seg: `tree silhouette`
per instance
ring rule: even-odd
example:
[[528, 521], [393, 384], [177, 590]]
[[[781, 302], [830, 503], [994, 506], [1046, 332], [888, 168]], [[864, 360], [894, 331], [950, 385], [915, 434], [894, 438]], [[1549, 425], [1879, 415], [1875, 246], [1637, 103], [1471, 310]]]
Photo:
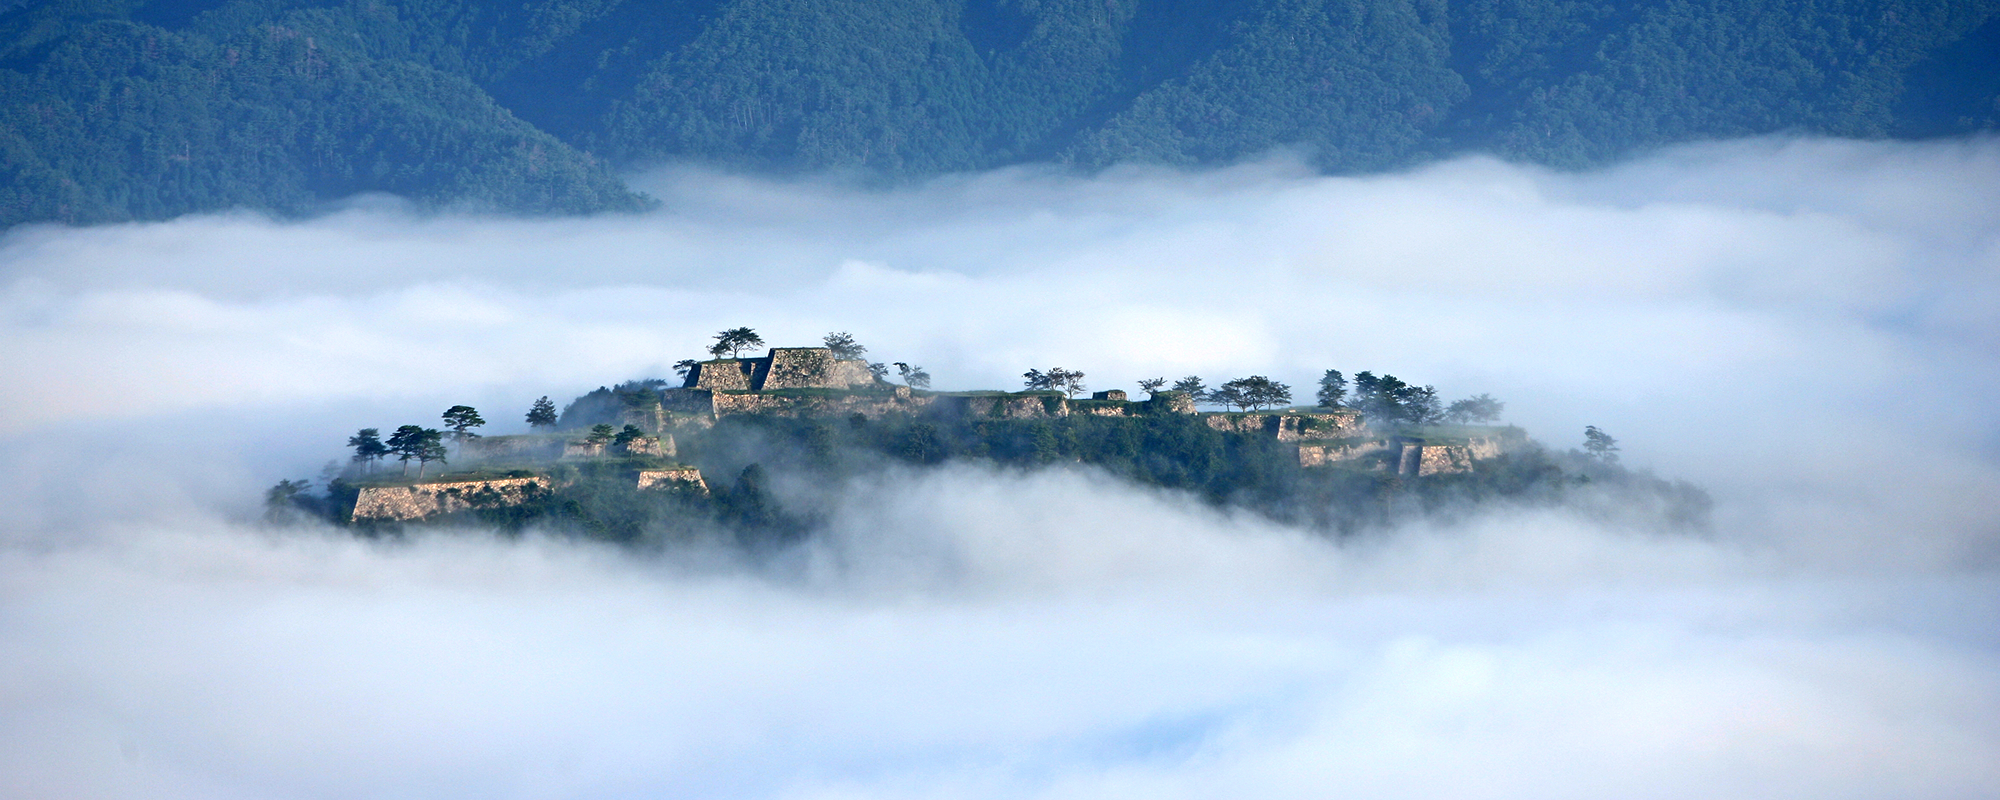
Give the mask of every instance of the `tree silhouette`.
[[1288, 405], [1292, 399], [1289, 386], [1262, 376], [1253, 376], [1225, 382], [1212, 396], [1217, 402], [1227, 405], [1234, 405], [1244, 409], [1260, 409], [1265, 406], [1277, 406]]
[[831, 350], [834, 358], [841, 360], [859, 360], [867, 353], [867, 348], [857, 343], [849, 333], [842, 331], [827, 334], [823, 339], [825, 346]]
[[554, 427], [557, 423], [558, 419], [554, 405], [546, 395], [532, 404], [530, 409], [526, 416], [526, 420], [532, 428]]
[[1025, 387], [1030, 390], [1049, 390], [1060, 391], [1070, 398], [1085, 388], [1083, 381], [1084, 372], [1068, 370], [1060, 367], [1054, 367], [1045, 372], [1033, 369], [1023, 374]]
[[425, 430], [419, 425], [402, 425], [387, 438], [388, 453], [397, 456], [402, 465], [402, 474], [407, 476], [407, 463], [417, 457], [417, 452]]
[[1505, 404], [1484, 393], [1473, 397], [1455, 401], [1448, 407], [1444, 415], [1446, 421], [1462, 424], [1476, 422], [1493, 422], [1499, 419]]
[[442, 419], [450, 430], [453, 439], [461, 443], [467, 439], [478, 438], [478, 434], [469, 432], [468, 429], [484, 425], [485, 421], [472, 406], [454, 405], [442, 414]]
[[931, 384], [931, 375], [921, 367], [913, 366], [903, 362], [894, 362], [905, 383], [912, 388], [919, 389], [928, 389]]
[[1320, 406], [1331, 409], [1341, 408], [1345, 401], [1348, 383], [1340, 371], [1330, 369], [1325, 371], [1319, 382], [1316, 398]]
[[1210, 401], [1209, 392], [1202, 379], [1197, 376], [1187, 376], [1174, 383], [1173, 387], [1174, 391], [1187, 393], [1195, 403], [1204, 403]]
[[1616, 464], [1619, 458], [1618, 453], [1620, 449], [1617, 445], [1617, 440], [1594, 426], [1586, 426], [1585, 433], [1585, 442], [1583, 448], [1587, 454], [1606, 464]]
[[367, 471], [372, 471], [373, 463], [391, 453], [390, 447], [384, 444], [379, 437], [379, 428], [365, 428], [359, 430], [357, 434], [349, 438], [348, 445], [356, 450], [352, 461], [361, 464]]
[[415, 444], [413, 454], [419, 463], [418, 480], [422, 480], [425, 466], [432, 461], [447, 463], [445, 447], [443, 443], [443, 434], [435, 429], [423, 429]]
[[709, 348], [709, 352], [719, 358], [726, 353], [731, 358], [736, 358], [742, 349], [764, 346], [764, 342], [754, 330], [748, 327], [740, 327], [721, 331], [716, 336], [716, 343]]

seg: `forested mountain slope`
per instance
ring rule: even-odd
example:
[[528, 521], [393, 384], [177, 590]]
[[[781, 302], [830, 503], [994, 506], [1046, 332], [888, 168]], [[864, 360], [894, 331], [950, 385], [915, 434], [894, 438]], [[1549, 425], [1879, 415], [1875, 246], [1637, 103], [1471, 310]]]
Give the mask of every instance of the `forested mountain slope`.
[[1861, 137], [1945, 135], [1992, 129], [2000, 122], [2000, 0], [1606, 0], [421, 0], [0, 0], [0, 223], [144, 219], [239, 206], [299, 214], [356, 191], [391, 191], [427, 204], [548, 213], [641, 208], [612, 169], [680, 158], [776, 172], [840, 168], [898, 178], [1040, 160], [1094, 167], [1117, 162], [1214, 163], [1299, 144], [1327, 171], [1368, 171], [1472, 149], [1562, 166], [1582, 166], [1671, 141], [1774, 132], [1808, 132]]

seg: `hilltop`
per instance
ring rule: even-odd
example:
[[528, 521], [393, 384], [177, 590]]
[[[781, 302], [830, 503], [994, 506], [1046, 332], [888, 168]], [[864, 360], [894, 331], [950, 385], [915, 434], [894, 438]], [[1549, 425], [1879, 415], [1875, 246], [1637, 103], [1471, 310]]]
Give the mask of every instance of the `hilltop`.
[[[350, 466], [315, 494], [305, 481], [284, 481], [270, 493], [274, 514], [308, 513], [370, 533], [414, 523], [471, 522], [515, 530], [533, 526], [625, 542], [655, 541], [717, 531], [763, 546], [806, 537], [859, 478], [894, 469], [922, 469], [952, 462], [976, 462], [1028, 469], [1075, 465], [1330, 533], [1348, 533], [1419, 515], [1454, 515], [1491, 503], [1579, 503], [1650, 526], [1691, 529], [1704, 525], [1708, 498], [1696, 487], [1628, 471], [1618, 464], [1615, 439], [1590, 427], [1583, 451], [1553, 451], [1497, 419], [1505, 404], [1483, 395], [1444, 405], [1431, 387], [1409, 385], [1388, 374], [1325, 372], [1313, 406], [1292, 406], [1290, 386], [1256, 375], [1208, 388], [1197, 378], [1144, 380], [1143, 400], [1120, 388], [1086, 393], [1082, 371], [1029, 369], [1023, 390], [932, 391], [924, 369], [898, 363], [899, 383], [846, 334], [832, 334], [828, 346], [771, 348], [764, 356], [682, 361], [679, 385], [656, 378], [600, 388], [570, 401], [560, 412], [544, 397], [529, 409], [530, 434], [478, 436], [483, 418], [464, 405], [445, 412], [447, 431], [404, 425], [384, 442], [372, 427], [355, 435]], [[387, 455], [403, 462], [398, 471], [376, 466]]]

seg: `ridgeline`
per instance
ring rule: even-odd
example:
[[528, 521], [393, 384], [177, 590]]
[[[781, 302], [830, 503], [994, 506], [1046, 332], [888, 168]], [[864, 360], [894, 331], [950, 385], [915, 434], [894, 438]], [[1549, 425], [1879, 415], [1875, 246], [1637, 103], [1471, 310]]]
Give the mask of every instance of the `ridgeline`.
[[613, 172], [665, 161], [691, 161], [766, 172], [843, 170], [900, 180], [1025, 162], [1212, 164], [1300, 145], [1328, 172], [1376, 171], [1466, 150], [1573, 168], [1672, 142], [1784, 132], [1869, 138], [1943, 136], [1995, 130], [2000, 118], [2000, 0], [1700, 0], [1672, 3], [1499, 0], [472, 0], [0, 0], [0, 224], [148, 219], [237, 207], [300, 215], [357, 192], [393, 192], [429, 206], [539, 213], [586, 213], [647, 207]]

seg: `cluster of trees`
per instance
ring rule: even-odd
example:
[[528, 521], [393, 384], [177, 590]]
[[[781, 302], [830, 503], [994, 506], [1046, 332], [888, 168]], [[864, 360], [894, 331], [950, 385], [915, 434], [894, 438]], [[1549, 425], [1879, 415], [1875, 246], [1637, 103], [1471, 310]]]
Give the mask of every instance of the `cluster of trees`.
[[914, 177], [1040, 160], [1095, 167], [1116, 162], [1215, 163], [1300, 144], [1328, 171], [1374, 170], [1468, 149], [1574, 167], [1668, 142], [1787, 131], [1866, 137], [1957, 134], [2000, 127], [1999, 0], [1826, 0], [1811, 2], [1480, 0], [1372, 4], [1347, 0], [1123, 0], [1114, 3], [896, 0], [388, 0], [100, 1], [0, 2], [0, 223], [157, 218], [239, 205], [297, 214], [353, 192], [388, 191], [435, 205], [483, 205], [544, 213], [645, 208], [610, 167], [686, 159], [762, 169], [851, 169]]
[[1328, 408], [1348, 408], [1361, 411], [1367, 419], [1393, 424], [1416, 425], [1487, 423], [1498, 421], [1505, 407], [1504, 403], [1484, 393], [1443, 405], [1434, 386], [1414, 386], [1386, 372], [1379, 376], [1369, 371], [1355, 373], [1351, 386], [1348, 380], [1339, 370], [1326, 370], [1319, 382], [1315, 398], [1320, 406]]
[[1086, 387], [1084, 383], [1085, 372], [1056, 367], [1046, 370], [1032, 369], [1023, 374], [1025, 389], [1032, 391], [1059, 391], [1072, 398], [1079, 392], [1085, 391]]
[[[414, 460], [420, 465], [416, 478], [421, 479], [428, 462], [448, 463], [445, 440], [449, 438], [460, 443], [480, 436], [470, 429], [485, 425], [485, 421], [472, 406], [454, 405], [441, 414], [446, 430], [410, 425], [401, 425], [384, 440], [378, 428], [363, 428], [348, 439], [348, 446], [354, 450], [351, 461], [364, 471], [372, 472], [377, 462], [392, 456], [402, 463], [402, 474], [408, 476], [408, 463]], [[537, 405], [548, 402], [545, 396]]]
[[616, 430], [610, 425], [601, 423], [592, 426], [585, 438], [586, 442], [597, 445], [613, 445], [624, 446], [645, 437], [646, 433], [635, 425], [627, 424]]
[[[1292, 403], [1291, 388], [1287, 385], [1264, 376], [1255, 375], [1228, 381], [1213, 389], [1209, 388], [1199, 376], [1187, 376], [1173, 383], [1173, 391], [1185, 393], [1198, 404], [1207, 404], [1248, 411], [1284, 407]], [[1149, 393], [1158, 393], [1167, 383], [1165, 378], [1152, 378], [1139, 381], [1140, 388]]]

